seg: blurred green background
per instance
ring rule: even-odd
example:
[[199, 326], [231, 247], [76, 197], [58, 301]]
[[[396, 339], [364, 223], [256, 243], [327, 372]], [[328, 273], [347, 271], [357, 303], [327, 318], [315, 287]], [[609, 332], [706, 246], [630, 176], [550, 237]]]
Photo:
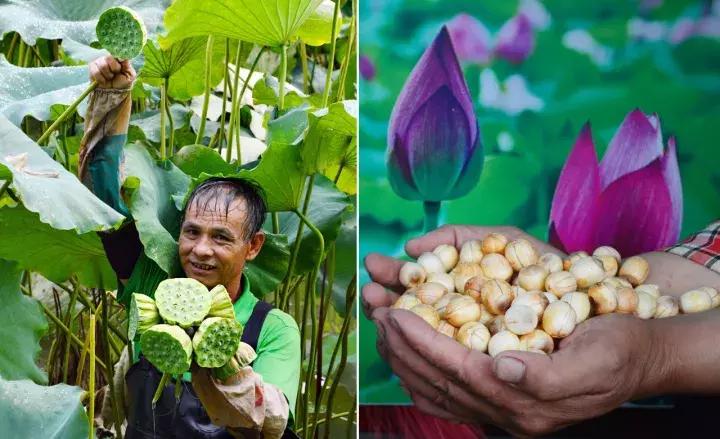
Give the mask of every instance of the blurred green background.
[[[720, 127], [720, 39], [709, 34], [720, 32], [720, 1], [620, 0], [585, 2], [573, 0], [548, 0], [541, 3], [550, 21], [544, 29], [536, 29], [535, 49], [527, 60], [517, 66], [498, 59], [487, 65], [462, 65], [474, 103], [487, 160], [478, 186], [465, 197], [442, 204], [441, 223], [517, 225], [540, 239], [546, 239], [548, 218], [556, 180], [582, 125], [590, 120], [599, 158], [626, 114], [634, 108], [660, 115], [664, 140], [671, 135], [677, 136], [679, 165], [683, 184], [684, 211], [681, 238], [720, 217], [720, 149], [717, 132]], [[422, 203], [403, 200], [393, 193], [386, 179], [385, 154], [388, 122], [392, 107], [410, 71], [441, 26], [463, 11], [481, 21], [493, 35], [521, 7], [540, 3], [535, 1], [419, 0], [363, 0], [360, 7], [360, 52], [374, 67], [377, 75], [360, 81], [360, 261], [370, 252], [403, 257], [403, 243], [422, 232]], [[394, 404], [411, 402], [377, 352], [375, 326], [362, 315], [360, 321], [360, 402], [367, 404]], [[493, 103], [480, 103], [480, 74], [489, 67], [501, 83], [511, 75], [519, 75], [526, 81], [527, 93], [525, 99], [505, 96]], [[578, 41], [584, 41], [585, 52], [567, 47]], [[508, 109], [508, 98], [513, 106], [534, 108], [517, 112]], [[706, 35], [685, 35], [692, 25]], [[361, 269], [361, 286], [370, 280], [365, 269]], [[501, 93], [520, 93], [512, 88], [501, 86]]]

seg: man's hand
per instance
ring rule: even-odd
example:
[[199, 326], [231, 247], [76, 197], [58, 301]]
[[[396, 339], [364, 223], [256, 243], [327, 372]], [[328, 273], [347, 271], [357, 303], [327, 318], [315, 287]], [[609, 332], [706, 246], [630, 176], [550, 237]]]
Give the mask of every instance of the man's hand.
[[104, 57], [96, 59], [89, 64], [91, 80], [97, 82], [99, 88], [112, 89], [126, 89], [131, 87], [136, 77], [136, 73], [129, 60], [119, 61], [115, 58], [109, 55]]

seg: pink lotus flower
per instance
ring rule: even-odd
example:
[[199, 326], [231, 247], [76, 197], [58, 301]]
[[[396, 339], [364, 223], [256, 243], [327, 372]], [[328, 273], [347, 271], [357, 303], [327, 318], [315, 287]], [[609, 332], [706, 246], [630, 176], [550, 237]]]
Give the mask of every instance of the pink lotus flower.
[[522, 62], [529, 57], [534, 49], [535, 41], [535, 37], [532, 24], [530, 20], [525, 14], [521, 12], [506, 22], [498, 32], [496, 44], [494, 51], [496, 56], [517, 64]]
[[492, 54], [491, 45], [491, 34], [482, 22], [471, 16], [465, 13], [460, 13], [447, 23], [447, 27], [449, 32], [459, 60], [463, 62], [473, 62], [482, 64], [486, 64], [490, 59]]
[[589, 252], [600, 245], [612, 245], [625, 257], [662, 248], [677, 242], [682, 222], [682, 190], [674, 137], [669, 138], [667, 150], [663, 148], [661, 128], [657, 114], [647, 115], [637, 109], [628, 114], [613, 138], [600, 164], [593, 143], [589, 122], [584, 126], [561, 172], [555, 191], [550, 215], [549, 238], [552, 244], [568, 252], [583, 250]]

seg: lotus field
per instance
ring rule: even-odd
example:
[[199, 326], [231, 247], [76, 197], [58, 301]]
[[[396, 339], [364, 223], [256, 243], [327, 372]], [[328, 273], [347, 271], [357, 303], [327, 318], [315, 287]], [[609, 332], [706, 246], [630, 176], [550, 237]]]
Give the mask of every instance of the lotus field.
[[170, 277], [178, 277], [178, 237], [182, 206], [190, 189], [212, 176], [235, 176], [252, 180], [264, 189], [269, 212], [265, 222], [266, 242], [258, 257], [244, 268], [254, 294], [295, 318], [301, 332], [302, 364], [293, 428], [301, 437], [353, 437], [355, 416], [356, 178], [357, 85], [356, 70], [357, 7], [356, 0], [278, 0], [275, 7], [265, 0], [110, 0], [0, 1], [0, 322], [0, 429], [4, 437], [63, 438], [121, 437], [125, 420], [122, 381], [113, 381], [114, 366], [128, 347], [128, 311], [117, 300], [118, 283], [97, 233], [117, 230], [126, 218], [95, 196], [77, 177], [87, 99], [74, 102], [91, 91], [88, 63], [108, 53], [108, 39], [128, 51], [133, 41], [116, 42], [123, 29], [95, 33], [100, 15], [110, 6], [127, 6], [137, 13], [146, 27], [141, 54], [130, 59], [138, 75], [132, 90], [132, 113], [126, 146], [122, 191], [149, 261]]

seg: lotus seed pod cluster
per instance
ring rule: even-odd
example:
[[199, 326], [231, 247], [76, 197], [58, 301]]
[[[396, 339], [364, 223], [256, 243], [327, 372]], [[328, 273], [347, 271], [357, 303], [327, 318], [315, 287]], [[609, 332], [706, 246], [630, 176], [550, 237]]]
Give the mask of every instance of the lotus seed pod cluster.
[[699, 287], [676, 297], [663, 294], [659, 286], [646, 282], [650, 272], [650, 265], [641, 255], [623, 259], [617, 250], [609, 246], [598, 247], [591, 255], [581, 250], [565, 257], [552, 253], [540, 254], [528, 239], [512, 240], [500, 233], [490, 233], [482, 239], [466, 241], [457, 247], [444, 244], [420, 255], [417, 261], [405, 262], [399, 273], [400, 281], [407, 289], [391, 307], [414, 312], [440, 333], [452, 338], [468, 348], [496, 355], [506, 350], [521, 350], [549, 354], [554, 351], [557, 340], [568, 336], [587, 319], [610, 313], [628, 314], [643, 319], [672, 317], [681, 313], [694, 313], [720, 306], [720, 295], [714, 287]]

